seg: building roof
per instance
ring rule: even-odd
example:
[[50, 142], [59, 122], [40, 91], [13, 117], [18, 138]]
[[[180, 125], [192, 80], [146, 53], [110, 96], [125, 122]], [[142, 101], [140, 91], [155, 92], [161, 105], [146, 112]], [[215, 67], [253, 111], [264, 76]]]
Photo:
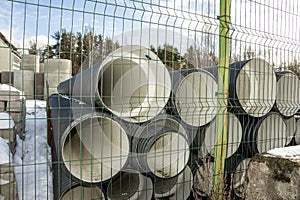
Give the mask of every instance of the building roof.
[[11, 48], [13, 53], [20, 58], [21, 58], [21, 57], [17, 51], [17, 48], [7, 40], [5, 36], [0, 32], [0, 38], [7, 46]]

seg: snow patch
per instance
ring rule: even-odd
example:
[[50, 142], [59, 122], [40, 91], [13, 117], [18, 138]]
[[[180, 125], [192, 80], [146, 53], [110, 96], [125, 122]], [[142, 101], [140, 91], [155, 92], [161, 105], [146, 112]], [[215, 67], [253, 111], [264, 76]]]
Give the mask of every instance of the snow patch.
[[28, 113], [26, 115], [26, 120], [25, 141], [21, 140], [17, 135], [16, 139], [17, 141], [16, 152], [14, 156], [15, 169], [15, 177], [17, 182], [18, 194], [19, 198], [24, 200], [39, 199], [53, 199], [52, 173], [51, 170], [51, 150], [47, 143], [47, 128], [46, 101], [28, 100], [26, 102], [26, 108]]
[[0, 129], [12, 129], [15, 125], [13, 119], [9, 114], [5, 112], [1, 112], [0, 115]]
[[0, 156], [1, 154], [0, 161], [1, 166], [3, 164], [7, 164], [12, 162], [12, 157], [9, 146], [6, 141], [5, 139], [4, 141], [4, 139], [0, 137]]
[[14, 91], [22, 93], [21, 92], [21, 91], [14, 87], [6, 84], [0, 84], [0, 90], [3, 91]]
[[267, 153], [275, 156], [287, 158], [293, 157], [291, 158], [299, 157], [300, 159], [300, 145], [296, 145], [298, 146], [292, 146], [280, 148], [276, 148], [268, 151]]

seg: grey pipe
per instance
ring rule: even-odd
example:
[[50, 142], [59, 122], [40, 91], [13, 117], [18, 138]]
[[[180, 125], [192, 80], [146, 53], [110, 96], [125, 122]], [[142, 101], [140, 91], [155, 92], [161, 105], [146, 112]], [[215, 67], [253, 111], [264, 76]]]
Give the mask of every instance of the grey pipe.
[[273, 112], [271, 112], [263, 117], [259, 118], [249, 118], [246, 123], [244, 127], [245, 134], [243, 136], [243, 141], [246, 147], [245, 147], [244, 151], [249, 153], [251, 155], [258, 153], [262, 153], [274, 148], [284, 147], [286, 143], [287, 136], [286, 127], [284, 120], [280, 114]]
[[144, 176], [136, 171], [130, 170], [125, 170], [109, 182], [107, 190], [107, 198], [110, 200], [115, 200], [128, 199], [133, 200], [146, 199], [150, 199], [152, 198], [153, 190], [153, 184], [150, 178], [148, 178]]
[[216, 114], [217, 110], [217, 97], [216, 95], [218, 87], [215, 77], [209, 72], [203, 69], [192, 69], [190, 70], [186, 70], [174, 71], [170, 72], [171, 76], [172, 84], [172, 95], [169, 102], [168, 106], [168, 110], [174, 115], [179, 116], [182, 121], [186, 124], [190, 126], [196, 127], [203, 126], [207, 124], [212, 121]]
[[174, 177], [169, 179], [154, 179], [154, 195], [155, 199], [164, 199], [175, 200], [180, 199], [184, 200], [189, 198], [193, 183], [193, 175], [190, 168], [187, 165], [184, 170], [181, 173]]
[[296, 145], [300, 145], [300, 119], [297, 119], [296, 123], [296, 127], [295, 140]]
[[132, 164], [137, 170], [142, 172], [151, 177], [170, 178], [175, 176], [181, 172], [185, 167], [188, 161], [190, 153], [189, 148], [189, 142], [187, 134], [183, 126], [173, 117], [169, 115], [160, 115], [149, 122], [138, 127], [136, 125], [135, 129], [136, 129], [134, 137], [132, 139]]
[[276, 72], [277, 80], [276, 88], [277, 92], [276, 98], [276, 102], [274, 107], [276, 111], [280, 112], [284, 117], [290, 117], [297, 113], [298, 110], [300, 105], [300, 80], [298, 76], [294, 72], [290, 71], [279, 71], [281, 72]]
[[286, 125], [286, 139], [285, 146], [291, 145], [293, 141], [293, 139], [296, 133], [297, 128], [296, 119], [293, 117], [289, 117], [291, 118], [284, 119], [284, 121]]
[[58, 154], [59, 161], [63, 163], [63, 170], [67, 173], [71, 173], [74, 178], [85, 183], [97, 183], [109, 180], [111, 178], [117, 174], [123, 167], [127, 165], [127, 161], [129, 153], [129, 140], [126, 134], [126, 129], [114, 116], [104, 113], [95, 112], [92, 108], [81, 103], [61, 96], [62, 95], [53, 95], [49, 97], [49, 102], [51, 110], [51, 121], [53, 137]]
[[127, 121], [134, 122], [144, 122], [153, 118], [164, 108], [169, 98], [171, 90], [171, 81], [169, 73], [167, 69], [155, 54], [146, 48], [139, 46], [124, 46], [109, 54], [103, 62], [97, 64], [92, 67], [85, 70], [74, 77], [64, 82], [60, 83], [57, 89], [59, 93], [68, 95], [75, 98], [92, 105], [103, 106], [111, 112]]
[[[239, 148], [241, 144], [243, 135], [243, 130], [242, 125], [240, 122], [239, 118], [237, 117], [233, 114], [229, 112], [228, 112], [226, 118], [227, 116], [228, 121], [227, 132], [227, 147], [226, 158], [228, 158], [235, 154]], [[205, 156], [208, 154], [214, 157], [214, 153], [217, 140], [217, 133], [216, 120], [213, 120], [209, 125], [202, 130], [204, 132], [204, 139], [202, 145], [201, 143], [197, 144], [198, 148], [201, 148], [201, 153], [204, 154], [199, 156]], [[203, 134], [203, 133], [200, 132], [199, 134]]]
[[64, 172], [61, 167], [62, 163], [59, 162], [57, 153], [55, 147], [54, 140], [52, 137], [51, 144], [52, 165], [53, 181], [53, 191], [54, 199], [61, 200], [66, 200], [70, 199], [79, 200], [100, 199], [105, 199], [104, 195], [99, 187], [91, 185], [89, 186], [84, 186], [77, 181], [73, 179], [71, 175]]
[[249, 163], [251, 159], [250, 158], [246, 158], [241, 161], [237, 167], [233, 175], [232, 186], [232, 187], [234, 194], [240, 198], [243, 198], [243, 194], [245, 193], [245, 187], [247, 183], [246, 180], [247, 168], [248, 170]]
[[[267, 114], [272, 108], [275, 102], [276, 94], [276, 76], [271, 65], [264, 60], [260, 59], [251, 59], [246, 61], [237, 62], [230, 64], [229, 69], [229, 100], [228, 104], [230, 112], [239, 113], [246, 113], [253, 117], [261, 117]], [[217, 77], [218, 77], [218, 67], [213, 67], [209, 68], [205, 68], [209, 71]]]

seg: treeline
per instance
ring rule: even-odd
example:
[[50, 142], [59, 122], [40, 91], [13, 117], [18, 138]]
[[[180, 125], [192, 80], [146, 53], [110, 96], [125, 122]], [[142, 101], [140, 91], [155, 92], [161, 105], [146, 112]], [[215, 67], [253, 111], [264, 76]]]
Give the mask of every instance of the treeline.
[[[48, 45], [41, 49], [37, 49], [37, 45], [32, 41], [30, 44], [29, 54], [39, 54], [41, 62], [49, 58], [56, 58], [69, 59], [73, 62], [73, 67], [72, 71], [73, 75], [102, 60], [110, 53], [114, 50], [120, 47], [120, 44], [108, 37], [104, 38], [101, 34], [95, 35], [91, 32], [87, 32], [83, 34], [79, 32], [75, 33], [64, 30], [55, 32], [51, 37], [56, 41], [54, 45]], [[200, 49], [193, 46], [189, 47], [186, 52], [182, 55], [177, 48], [169, 44], [165, 44], [157, 47], [151, 46], [150, 49], [157, 54], [161, 61], [171, 70], [186, 69], [198, 67], [217, 65], [217, 58], [213, 52], [200, 51]]]

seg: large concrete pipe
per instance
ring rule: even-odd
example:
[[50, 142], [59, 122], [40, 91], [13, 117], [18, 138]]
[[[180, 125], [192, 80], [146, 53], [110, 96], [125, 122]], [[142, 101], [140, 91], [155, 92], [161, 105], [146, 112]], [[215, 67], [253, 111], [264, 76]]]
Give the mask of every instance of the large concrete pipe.
[[39, 55], [23, 54], [22, 57], [21, 64], [20, 62], [21, 68], [19, 69], [24, 70], [30, 70], [36, 72], [34, 73], [39, 73], [40, 71], [40, 66], [39, 59], [40, 59]]
[[[230, 111], [237, 113], [241, 113], [245, 112], [254, 117], [261, 117], [267, 114], [272, 108], [275, 102], [276, 94], [276, 76], [271, 65], [264, 60], [260, 59], [250, 59], [250, 60], [238, 62], [234, 63], [229, 66], [230, 71], [229, 84], [229, 104], [228, 104]], [[217, 77], [218, 75], [218, 67], [207, 68], [208, 72], [209, 71]]]
[[44, 65], [44, 90], [45, 100], [47, 97], [47, 87], [46, 83], [48, 82], [49, 86], [49, 95], [56, 93], [58, 93], [57, 88], [57, 87], [61, 81], [62, 82], [72, 77], [72, 64], [71, 60], [65, 59], [46, 59]]
[[83, 186], [79, 181], [73, 179], [71, 175], [66, 173], [61, 169], [62, 163], [59, 162], [58, 157], [56, 150], [55, 145], [53, 138], [52, 137], [51, 144], [52, 165], [53, 179], [53, 191], [54, 199], [59, 200], [70, 200], [68, 199], [78, 200], [103, 199], [105, 199], [104, 195], [99, 187], [91, 185], [87, 186]]
[[[242, 126], [239, 119], [233, 114], [232, 113], [228, 112], [226, 117], [228, 118], [227, 133], [227, 143], [226, 150], [227, 150], [226, 154], [226, 158], [228, 158], [235, 154], [239, 148], [240, 147], [243, 135], [243, 131]], [[217, 127], [216, 120], [213, 120], [209, 125], [202, 130], [200, 130], [199, 134], [203, 134], [203, 131], [204, 131], [204, 140], [202, 144], [198, 144], [198, 147], [201, 148], [201, 153], [204, 154], [199, 156], [205, 156], [209, 154], [214, 157], [215, 146], [217, 145]]]
[[251, 159], [250, 158], [246, 158], [241, 161], [238, 166], [237, 166], [232, 178], [232, 188], [235, 195], [240, 198], [244, 198], [243, 196], [245, 193], [245, 187], [247, 183], [246, 180], [246, 175], [249, 163]]
[[286, 125], [286, 139], [285, 146], [290, 145], [293, 143], [293, 139], [295, 135], [297, 127], [296, 120], [294, 117], [289, 117], [291, 118], [284, 119], [284, 121]]
[[122, 172], [117, 176], [113, 179], [110, 182], [107, 189], [107, 198], [110, 200], [116, 200], [125, 199], [132, 200], [147, 199], [151, 199], [153, 194], [153, 184], [150, 178], [148, 178], [144, 176], [136, 171], [128, 170]]
[[69, 74], [71, 77], [72, 73], [72, 64], [71, 60], [65, 59], [46, 59], [44, 62], [44, 72], [47, 73], [65, 74]]
[[179, 199], [186, 200], [190, 195], [193, 183], [193, 175], [190, 168], [187, 165], [184, 170], [181, 173], [174, 177], [169, 179], [154, 179], [154, 198], [157, 199], [164, 199], [175, 200]]
[[132, 140], [132, 157], [133, 167], [146, 174], [152, 177], [166, 178], [170, 178], [175, 176], [181, 172], [185, 167], [188, 161], [190, 155], [188, 138], [187, 134], [182, 126], [176, 119], [171, 116], [167, 115], [161, 115], [151, 120], [149, 124], [144, 125], [134, 132], [135, 134]]
[[71, 173], [74, 178], [85, 183], [97, 183], [106, 181], [114, 176], [127, 165], [127, 161], [129, 153], [129, 140], [126, 134], [126, 130], [121, 123], [111, 115], [104, 113], [94, 112], [91, 107], [85, 105], [85, 104], [57, 95], [53, 95], [49, 97], [49, 101], [51, 112], [51, 123], [56, 149], [59, 154], [60, 162], [62, 162], [64, 171]]
[[247, 145], [247, 150], [251, 156], [257, 153], [262, 153], [274, 148], [283, 147], [286, 145], [287, 135], [287, 128], [285, 123], [283, 119], [280, 114], [273, 112], [269, 112], [266, 116], [259, 118], [253, 118], [249, 119], [247, 124], [245, 125], [244, 144]]
[[296, 123], [296, 127], [295, 140], [296, 145], [300, 145], [300, 119], [297, 119]]
[[73, 78], [62, 83], [58, 87], [59, 93], [68, 95], [90, 104], [104, 106], [111, 112], [127, 121], [134, 122], [144, 122], [153, 118], [164, 108], [169, 98], [171, 89], [171, 81], [169, 73], [167, 69], [155, 54], [150, 50], [140, 46], [124, 46], [109, 54], [103, 62], [97, 64], [92, 67], [85, 70]]
[[216, 95], [218, 86], [215, 77], [209, 72], [205, 70], [201, 69], [194, 69], [190, 70], [186, 70], [176, 71], [171, 72], [172, 86], [172, 95], [168, 106], [168, 110], [171, 110], [172, 114], [179, 116], [183, 122], [191, 126], [196, 126], [196, 127], [205, 125], [211, 121], [215, 117], [217, 109], [217, 95]]
[[15, 70], [14, 73], [14, 87], [24, 92], [26, 99], [34, 99], [34, 71], [28, 70]]
[[276, 111], [280, 112], [283, 116], [288, 117], [290, 117], [297, 113], [298, 110], [300, 105], [300, 80], [299, 78], [294, 72], [290, 71], [282, 71], [280, 72], [276, 72], [277, 79], [276, 90], [277, 90], [276, 94], [276, 102], [274, 108], [275, 106]]

